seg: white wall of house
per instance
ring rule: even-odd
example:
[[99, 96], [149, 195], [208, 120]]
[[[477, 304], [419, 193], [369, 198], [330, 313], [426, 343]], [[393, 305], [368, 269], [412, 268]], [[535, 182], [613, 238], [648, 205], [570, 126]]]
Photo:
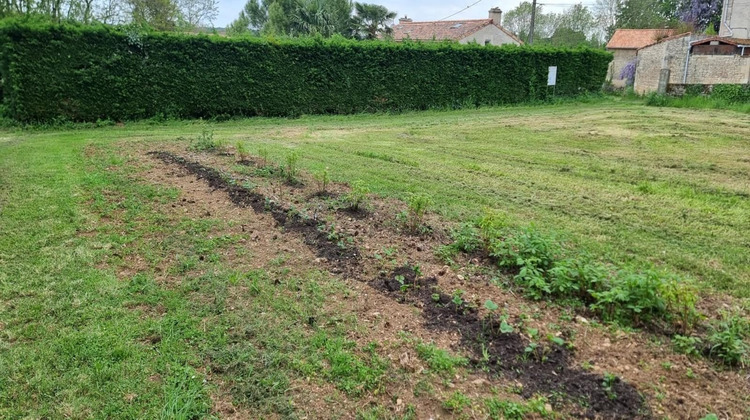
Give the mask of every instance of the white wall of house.
[[519, 45], [519, 42], [514, 39], [495, 25], [490, 24], [469, 36], [459, 41], [462, 44], [466, 44], [475, 41], [481, 45], [485, 45], [488, 40], [489, 44], [498, 46], [505, 44], [510, 44]]
[[745, 39], [750, 39], [750, 0], [724, 0], [723, 7], [722, 23], [720, 28], [719, 35], [723, 37], [729, 37]]

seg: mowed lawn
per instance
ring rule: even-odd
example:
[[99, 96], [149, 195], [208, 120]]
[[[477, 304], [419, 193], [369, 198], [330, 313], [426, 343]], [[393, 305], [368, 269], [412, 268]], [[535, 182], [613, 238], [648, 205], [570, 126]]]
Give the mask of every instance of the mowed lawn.
[[[216, 216], [163, 211], [179, 205], [179, 190], [146, 182], [133, 182], [153, 141], [180, 141], [179, 147], [208, 130], [230, 146], [243, 141], [254, 155], [265, 149], [277, 163], [296, 151], [302, 168], [314, 172], [327, 167], [335, 181], [363, 181], [377, 194], [404, 198], [411, 192], [430, 193], [446, 225], [469, 220], [488, 208], [503, 211], [518, 225], [533, 224], [568, 241], [570, 246], [619, 264], [654, 265], [695, 278], [710, 291], [750, 297], [750, 120], [744, 115], [730, 112], [655, 108], [609, 99], [591, 103], [384, 115], [320, 116], [295, 119], [249, 119], [212, 124], [198, 121], [155, 123], [143, 122], [92, 129], [5, 130], [0, 137], [0, 418], [197, 418], [212, 415], [226, 400], [258, 412], [292, 416], [306, 407], [304, 400], [291, 404], [290, 392], [319, 375], [346, 395], [373, 392], [392, 373], [375, 350], [355, 351], [348, 332], [364, 326], [339, 306], [352, 294], [344, 280], [323, 271], [289, 272], [280, 256], [259, 269], [248, 270], [250, 233], [230, 233], [233, 221]], [[302, 319], [338, 319], [311, 335]], [[180, 280], [165, 286], [156, 281], [157, 275]], [[232, 396], [226, 395], [222, 380], [232, 382]], [[344, 406], [330, 417], [352, 415]], [[237, 257], [230, 263], [222, 257], [228, 249]], [[154, 271], [164, 265], [166, 274]]]
[[618, 264], [654, 265], [695, 278], [705, 285], [742, 297], [750, 297], [750, 117], [729, 111], [645, 107], [637, 103], [608, 100], [597, 103], [571, 103], [553, 106], [493, 108], [447, 112], [419, 112], [394, 115], [318, 116], [295, 119], [251, 119], [214, 124], [192, 121], [161, 124], [138, 123], [117, 127], [71, 131], [6, 133], [0, 145], [0, 161], [5, 172], [37, 160], [53, 166], [49, 159], [62, 159], [56, 150], [63, 146], [66, 154], [76, 155], [87, 144], [126, 140], [195, 138], [205, 130], [214, 131], [214, 137], [231, 145], [244, 141], [252, 155], [265, 148], [279, 164], [293, 150], [300, 154], [300, 167], [315, 172], [327, 167], [335, 181], [363, 180], [375, 193], [403, 198], [413, 191], [431, 194], [436, 204], [432, 210], [454, 223], [471, 219], [487, 208], [504, 211], [516, 224], [533, 224], [545, 231], [557, 233], [571, 245]]
[[732, 112], [689, 110], [645, 107], [635, 104], [609, 102], [602, 104], [569, 104], [558, 106], [415, 113], [393, 116], [316, 117], [290, 121], [259, 120], [215, 126], [216, 138], [247, 143], [252, 154], [265, 147], [281, 163], [292, 148], [300, 153], [303, 166], [315, 172], [327, 166], [336, 181], [364, 180], [376, 193], [404, 198], [410, 192], [425, 192], [435, 199], [434, 211], [457, 223], [479, 215], [485, 207], [503, 211], [519, 225], [532, 223], [543, 230], [557, 233], [575, 246], [618, 264], [656, 265], [691, 277], [739, 297], [750, 297], [750, 117]]

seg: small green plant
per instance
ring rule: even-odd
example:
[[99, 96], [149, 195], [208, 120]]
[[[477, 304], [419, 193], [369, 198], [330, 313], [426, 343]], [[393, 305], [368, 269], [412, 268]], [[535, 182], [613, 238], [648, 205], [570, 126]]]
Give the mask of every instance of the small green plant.
[[405, 283], [405, 278], [403, 275], [399, 275], [395, 277], [396, 281], [398, 282], [400, 286], [400, 291], [405, 294], [408, 290], [410, 286], [409, 284]]
[[270, 162], [270, 158], [269, 157], [270, 155], [268, 149], [264, 147], [260, 147], [258, 150], [258, 155], [260, 159], [261, 167], [265, 167], [269, 166]]
[[444, 401], [442, 405], [444, 409], [448, 411], [456, 414], [460, 413], [467, 407], [471, 404], [471, 400], [467, 396], [460, 392], [456, 390], [449, 398]]
[[214, 134], [212, 130], [204, 129], [198, 137], [194, 139], [191, 139], [189, 149], [195, 151], [216, 151], [220, 149], [221, 145], [214, 140]]
[[697, 376], [691, 368], [687, 368], [687, 369], [685, 374], [687, 378], [692, 379], [696, 379], [697, 377]]
[[503, 419], [504, 420], [523, 420], [529, 411], [525, 405], [514, 402], [500, 400], [496, 398], [492, 398], [485, 401], [488, 410], [490, 419], [497, 420]]
[[298, 163], [299, 163], [300, 155], [297, 151], [291, 151], [286, 155], [285, 162], [285, 166], [283, 172], [287, 182], [292, 183], [296, 183], [299, 172]]
[[451, 376], [453, 375], [457, 367], [465, 366], [468, 364], [468, 360], [459, 356], [453, 356], [445, 350], [438, 348], [432, 343], [419, 343], [415, 344], [418, 357], [426, 362], [429, 368], [434, 372]]
[[514, 330], [512, 326], [508, 323], [506, 319], [502, 319], [499, 328], [499, 332], [503, 334], [508, 334], [513, 332]]
[[609, 373], [605, 373], [603, 381], [602, 386], [606, 392], [609, 399], [614, 400], [618, 398], [614, 390], [615, 384], [620, 380], [616, 375]]
[[464, 303], [463, 296], [466, 292], [461, 289], [457, 289], [453, 292], [452, 297], [452, 301], [456, 308], [457, 309], [463, 305]]
[[433, 293], [431, 296], [432, 301], [436, 303], [439, 303], [441, 299], [441, 297], [439, 293]]
[[729, 366], [737, 366], [744, 367], [748, 362], [748, 355], [750, 348], [745, 340], [750, 334], [750, 322], [737, 314], [724, 313], [721, 320], [715, 325], [711, 327], [711, 332], [708, 338], [709, 354], [714, 358]]
[[497, 310], [499, 308], [498, 305], [491, 300], [485, 300], [484, 307], [491, 312], [493, 312]]
[[243, 162], [247, 160], [249, 153], [245, 144], [246, 143], [240, 142], [239, 141], [235, 144], [235, 148], [236, 156], [239, 162]]
[[363, 181], [358, 180], [351, 183], [351, 191], [344, 196], [344, 201], [348, 209], [355, 211], [363, 210], [367, 203], [368, 197], [370, 190]]
[[321, 193], [326, 193], [328, 186], [330, 182], [329, 168], [325, 166], [325, 168], [316, 174], [315, 178], [318, 184], [320, 194]]
[[407, 199], [408, 209], [406, 213], [402, 213], [400, 217], [408, 231], [415, 234], [422, 233], [425, 228], [424, 225], [424, 217], [428, 208], [433, 204], [432, 198], [424, 194], [411, 194]]
[[548, 335], [547, 337], [549, 341], [559, 346], [565, 346], [566, 344], [565, 340], [560, 337], [549, 334]]
[[676, 352], [690, 356], [698, 357], [701, 353], [700, 348], [702, 341], [699, 337], [675, 335], [672, 340], [673, 347]]

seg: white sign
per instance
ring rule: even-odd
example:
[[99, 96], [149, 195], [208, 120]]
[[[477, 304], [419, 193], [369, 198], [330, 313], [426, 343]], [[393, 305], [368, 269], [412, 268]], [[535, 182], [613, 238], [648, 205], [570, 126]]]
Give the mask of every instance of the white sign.
[[554, 86], [556, 85], [557, 67], [558, 66], [550, 66], [548, 70], [548, 78], [547, 85], [550, 86]]

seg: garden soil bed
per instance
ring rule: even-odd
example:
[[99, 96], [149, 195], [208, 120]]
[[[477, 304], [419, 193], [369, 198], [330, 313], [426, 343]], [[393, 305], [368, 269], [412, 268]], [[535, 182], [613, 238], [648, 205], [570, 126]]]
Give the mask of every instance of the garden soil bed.
[[[382, 296], [374, 300], [387, 307], [373, 308], [368, 301], [357, 303], [386, 320], [378, 330], [396, 329], [400, 322], [391, 315], [409, 313], [408, 308], [418, 308], [423, 320], [414, 334], [444, 344], [469, 357], [478, 375], [497, 385], [520, 384], [523, 398], [539, 395], [551, 396], [556, 409], [577, 417], [606, 418], [646, 418], [650, 417], [699, 418], [709, 412], [716, 412], [728, 418], [743, 418], [748, 401], [748, 379], [736, 372], [720, 372], [706, 362], [675, 354], [643, 333], [631, 333], [599, 327], [566, 309], [541, 302], [531, 302], [496, 286], [498, 274], [476, 258], [459, 261], [459, 267], [447, 267], [434, 256], [434, 250], [445, 241], [447, 226], [434, 215], [426, 222], [437, 227], [430, 236], [410, 236], [393, 221], [404, 205], [393, 199], [374, 199], [368, 212], [350, 214], [334, 204], [335, 198], [348, 193], [348, 186], [336, 184], [325, 195], [315, 190], [310, 182], [292, 188], [281, 182], [235, 173], [231, 157], [202, 154], [187, 154], [174, 148], [149, 154], [163, 164], [177, 166], [226, 196], [236, 206], [272, 216], [279, 234], [299, 237], [316, 257], [314, 264], [326, 267], [331, 273], [368, 285]], [[520, 331], [498, 334], [499, 321], [480, 306], [487, 299], [492, 299], [515, 324], [521, 319], [525, 327], [538, 331], [538, 338], [533, 339]], [[445, 291], [463, 290], [463, 304], [457, 306]], [[562, 337], [573, 345], [572, 349], [545, 341], [550, 336]], [[257, 187], [251, 190], [240, 185], [250, 178]], [[534, 339], [541, 345], [531, 352], [526, 350]], [[695, 379], [686, 378], [685, 370], [696, 373]], [[243, 166], [251, 168], [259, 166], [254, 162]]]

